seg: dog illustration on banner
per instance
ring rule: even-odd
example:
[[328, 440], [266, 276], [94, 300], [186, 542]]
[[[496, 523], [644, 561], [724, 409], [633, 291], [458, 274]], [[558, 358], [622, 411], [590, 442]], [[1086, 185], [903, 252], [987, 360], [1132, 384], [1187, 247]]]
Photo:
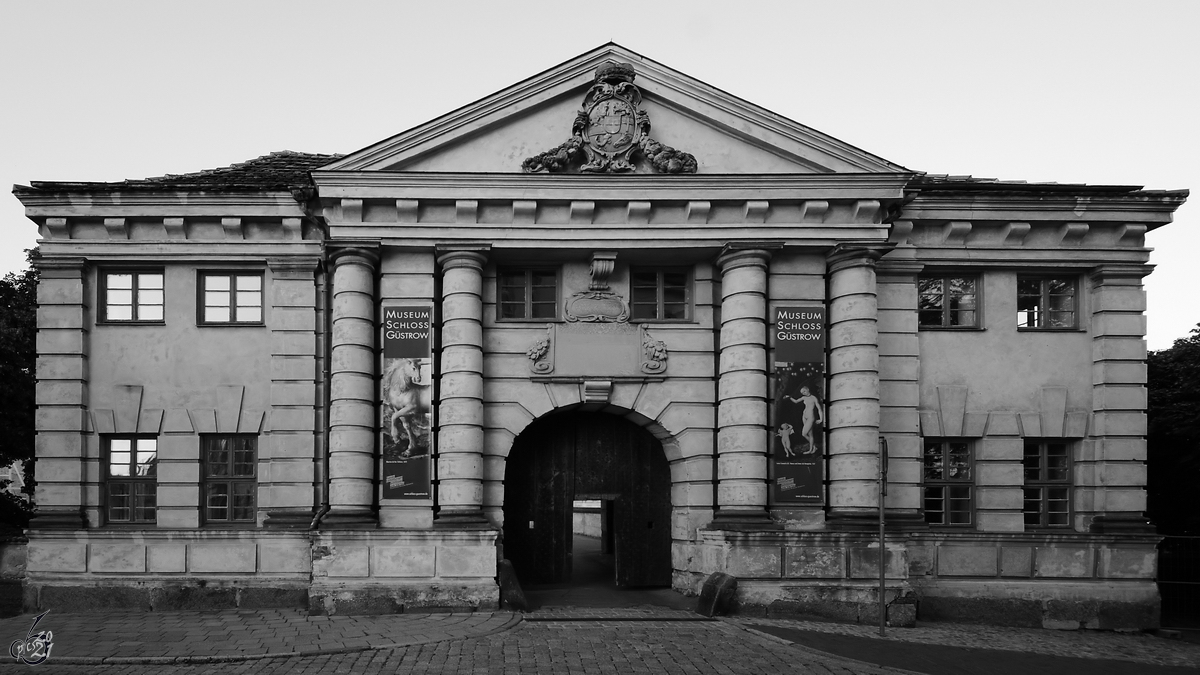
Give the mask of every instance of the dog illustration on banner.
[[383, 451], [385, 456], [409, 457], [428, 453], [430, 446], [431, 407], [430, 358], [396, 358], [386, 360], [382, 382], [384, 409], [387, 431]]

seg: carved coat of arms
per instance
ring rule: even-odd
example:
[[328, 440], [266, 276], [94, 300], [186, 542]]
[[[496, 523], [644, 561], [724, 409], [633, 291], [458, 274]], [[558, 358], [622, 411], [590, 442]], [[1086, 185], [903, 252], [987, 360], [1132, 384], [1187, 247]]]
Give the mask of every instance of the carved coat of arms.
[[556, 148], [523, 160], [522, 169], [526, 172], [564, 172], [578, 164], [578, 171], [590, 173], [621, 173], [635, 171], [635, 158], [642, 157], [659, 173], [695, 173], [697, 169], [696, 157], [657, 142], [649, 136], [650, 126], [649, 115], [640, 108], [642, 93], [633, 83], [636, 74], [631, 64], [608, 62], [597, 67], [594, 83], [585, 96], [583, 105], [572, 125], [572, 138]]

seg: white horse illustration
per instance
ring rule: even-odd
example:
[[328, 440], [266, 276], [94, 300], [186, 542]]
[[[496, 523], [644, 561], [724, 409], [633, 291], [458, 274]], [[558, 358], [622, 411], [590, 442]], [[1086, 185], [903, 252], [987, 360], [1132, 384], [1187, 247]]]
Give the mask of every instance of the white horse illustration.
[[383, 376], [383, 390], [385, 402], [394, 410], [390, 419], [391, 436], [394, 442], [399, 439], [399, 432], [402, 427], [408, 442], [408, 446], [401, 455], [408, 456], [415, 445], [427, 445], [427, 439], [419, 438], [419, 434], [414, 434], [414, 426], [418, 427], [425, 420], [424, 416], [430, 411], [431, 400], [430, 385], [420, 382], [421, 376], [420, 363], [418, 359], [398, 359], [387, 368]]

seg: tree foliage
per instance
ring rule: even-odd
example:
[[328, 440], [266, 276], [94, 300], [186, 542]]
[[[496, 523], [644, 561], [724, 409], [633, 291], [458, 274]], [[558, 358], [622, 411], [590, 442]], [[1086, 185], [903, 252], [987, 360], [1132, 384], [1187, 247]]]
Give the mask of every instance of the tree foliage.
[[[18, 460], [32, 460], [34, 456], [36, 335], [37, 330], [36, 297], [38, 274], [33, 265], [38, 256], [37, 249], [30, 249], [25, 252], [31, 267], [20, 274], [10, 273], [0, 279], [0, 466], [7, 466]], [[23, 502], [7, 492], [0, 492], [0, 523], [23, 526], [28, 522], [29, 507]], [[26, 488], [32, 490], [32, 461], [27, 461], [25, 477]]]
[[1150, 353], [1148, 357], [1148, 484], [1149, 512], [1162, 534], [1200, 534], [1200, 324], [1188, 336], [1177, 340], [1171, 348]]

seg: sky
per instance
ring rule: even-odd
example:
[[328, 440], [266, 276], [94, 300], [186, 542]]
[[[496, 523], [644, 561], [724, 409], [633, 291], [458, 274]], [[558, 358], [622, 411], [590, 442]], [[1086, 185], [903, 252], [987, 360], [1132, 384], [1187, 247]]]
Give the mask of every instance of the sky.
[[[346, 154], [453, 110], [610, 41], [912, 170], [993, 178], [1184, 189], [1200, 187], [1200, 39], [1200, 2], [1182, 1], [877, 2], [655, 1], [307, 2], [302, 1], [80, 2], [0, 0], [0, 185], [42, 181], [115, 181], [220, 167], [279, 150]], [[1155, 271], [1147, 280], [1149, 348], [1164, 349], [1200, 323], [1199, 194], [1175, 213], [1175, 222], [1148, 234]], [[36, 228], [7, 190], [0, 198], [0, 274], [26, 268], [23, 250], [36, 244]]]

